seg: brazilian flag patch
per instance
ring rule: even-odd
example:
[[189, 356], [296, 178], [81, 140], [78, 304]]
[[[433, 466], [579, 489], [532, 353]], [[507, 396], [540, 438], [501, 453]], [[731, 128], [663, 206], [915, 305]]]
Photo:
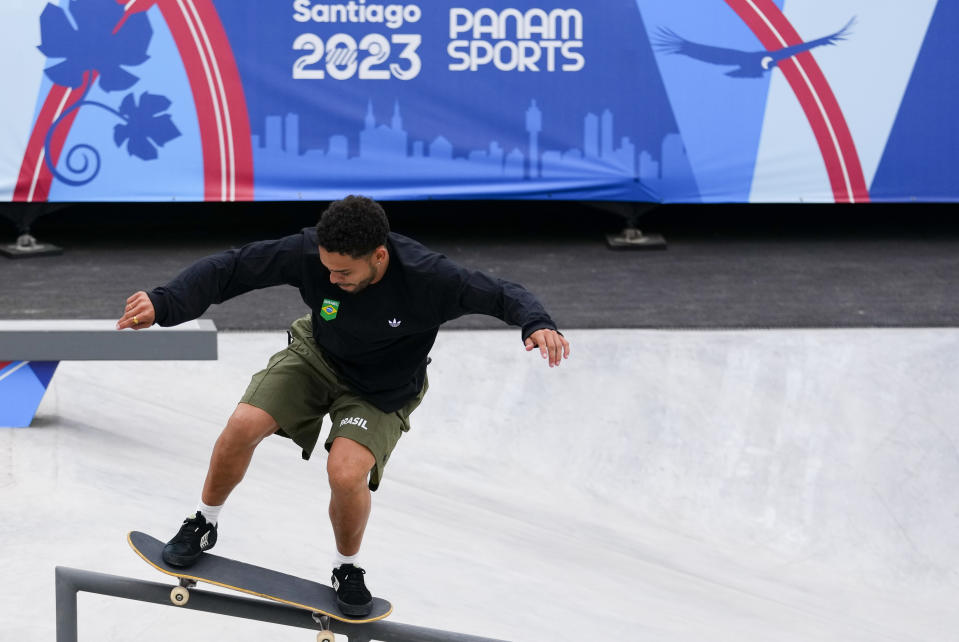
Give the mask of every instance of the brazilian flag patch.
[[321, 316], [325, 321], [330, 321], [336, 318], [340, 302], [335, 300], [328, 299], [324, 299], [320, 311]]

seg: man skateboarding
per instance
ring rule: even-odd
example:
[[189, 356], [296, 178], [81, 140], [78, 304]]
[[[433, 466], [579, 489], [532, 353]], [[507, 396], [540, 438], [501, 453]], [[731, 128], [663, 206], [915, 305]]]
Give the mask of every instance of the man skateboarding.
[[199, 317], [209, 306], [258, 288], [284, 284], [296, 286], [312, 313], [292, 322], [288, 346], [271, 357], [265, 369], [256, 373], [215, 444], [198, 507], [163, 549], [163, 559], [172, 566], [188, 567], [216, 543], [218, 515], [229, 494], [243, 478], [258, 443], [273, 433], [293, 439], [308, 460], [318, 440], [323, 416], [329, 414], [333, 427], [324, 444], [328, 452], [327, 471], [331, 490], [329, 512], [337, 551], [332, 578], [341, 610], [351, 616], [368, 614], [372, 600], [357, 560], [371, 508], [371, 494], [381, 483], [387, 462], [402, 433], [410, 429], [409, 417], [426, 394], [428, 355], [442, 323], [469, 313], [492, 315], [521, 328], [526, 351], [537, 349], [552, 368], [569, 356], [570, 346], [539, 302], [522, 286], [467, 270], [409, 238], [390, 232], [385, 210], [370, 198], [350, 196], [329, 205], [314, 228], [276, 240], [258, 242], [200, 259], [166, 285], [130, 296], [117, 329], [143, 329], [155, 324], [168, 327]]

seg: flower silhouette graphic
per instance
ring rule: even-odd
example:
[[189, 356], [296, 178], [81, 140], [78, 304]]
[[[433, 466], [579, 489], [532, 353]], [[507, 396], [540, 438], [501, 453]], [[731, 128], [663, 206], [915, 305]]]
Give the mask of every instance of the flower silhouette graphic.
[[128, 153], [144, 160], [154, 160], [158, 157], [157, 146], [162, 146], [181, 135], [169, 115], [160, 113], [171, 107], [171, 101], [164, 96], [144, 92], [137, 103], [132, 92], [124, 98], [118, 110], [125, 122], [114, 126], [114, 141], [119, 148], [126, 140]]
[[62, 60], [45, 69], [46, 75], [58, 85], [74, 88], [83, 86], [87, 72], [99, 73], [101, 88], [107, 92], [128, 89], [137, 82], [138, 77], [122, 67], [140, 65], [149, 58], [146, 52], [152, 36], [152, 28], [146, 15], [142, 13], [131, 15], [120, 25], [125, 9], [114, 0], [70, 0], [69, 14], [62, 8], [48, 3], [40, 16], [41, 42], [38, 48], [47, 58]]

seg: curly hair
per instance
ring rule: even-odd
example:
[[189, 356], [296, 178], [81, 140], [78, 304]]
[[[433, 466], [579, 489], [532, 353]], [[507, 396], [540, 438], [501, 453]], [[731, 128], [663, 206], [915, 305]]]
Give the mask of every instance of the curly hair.
[[322, 214], [316, 228], [319, 243], [326, 251], [348, 255], [355, 259], [369, 255], [378, 247], [385, 244], [390, 230], [389, 223], [384, 210], [380, 204], [368, 197], [349, 195], [343, 199], [332, 202]]

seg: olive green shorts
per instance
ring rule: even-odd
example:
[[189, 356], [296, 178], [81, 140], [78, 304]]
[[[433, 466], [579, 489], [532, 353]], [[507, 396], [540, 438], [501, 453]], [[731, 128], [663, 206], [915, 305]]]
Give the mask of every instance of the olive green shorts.
[[396, 412], [385, 413], [352, 391], [325, 360], [313, 339], [311, 321], [308, 315], [295, 321], [290, 330], [291, 341], [287, 347], [272, 356], [266, 368], [254, 375], [241, 401], [259, 408], [270, 414], [280, 427], [276, 434], [290, 438], [301, 448], [304, 460], [309, 458], [318, 440], [324, 415], [330, 415], [332, 428], [324, 446], [329, 451], [335, 438], [345, 437], [363, 445], [374, 455], [376, 462], [370, 473], [369, 488], [375, 491], [381, 482], [386, 464], [401, 435], [410, 429], [409, 416], [422, 400], [428, 388], [428, 381], [417, 396]]

